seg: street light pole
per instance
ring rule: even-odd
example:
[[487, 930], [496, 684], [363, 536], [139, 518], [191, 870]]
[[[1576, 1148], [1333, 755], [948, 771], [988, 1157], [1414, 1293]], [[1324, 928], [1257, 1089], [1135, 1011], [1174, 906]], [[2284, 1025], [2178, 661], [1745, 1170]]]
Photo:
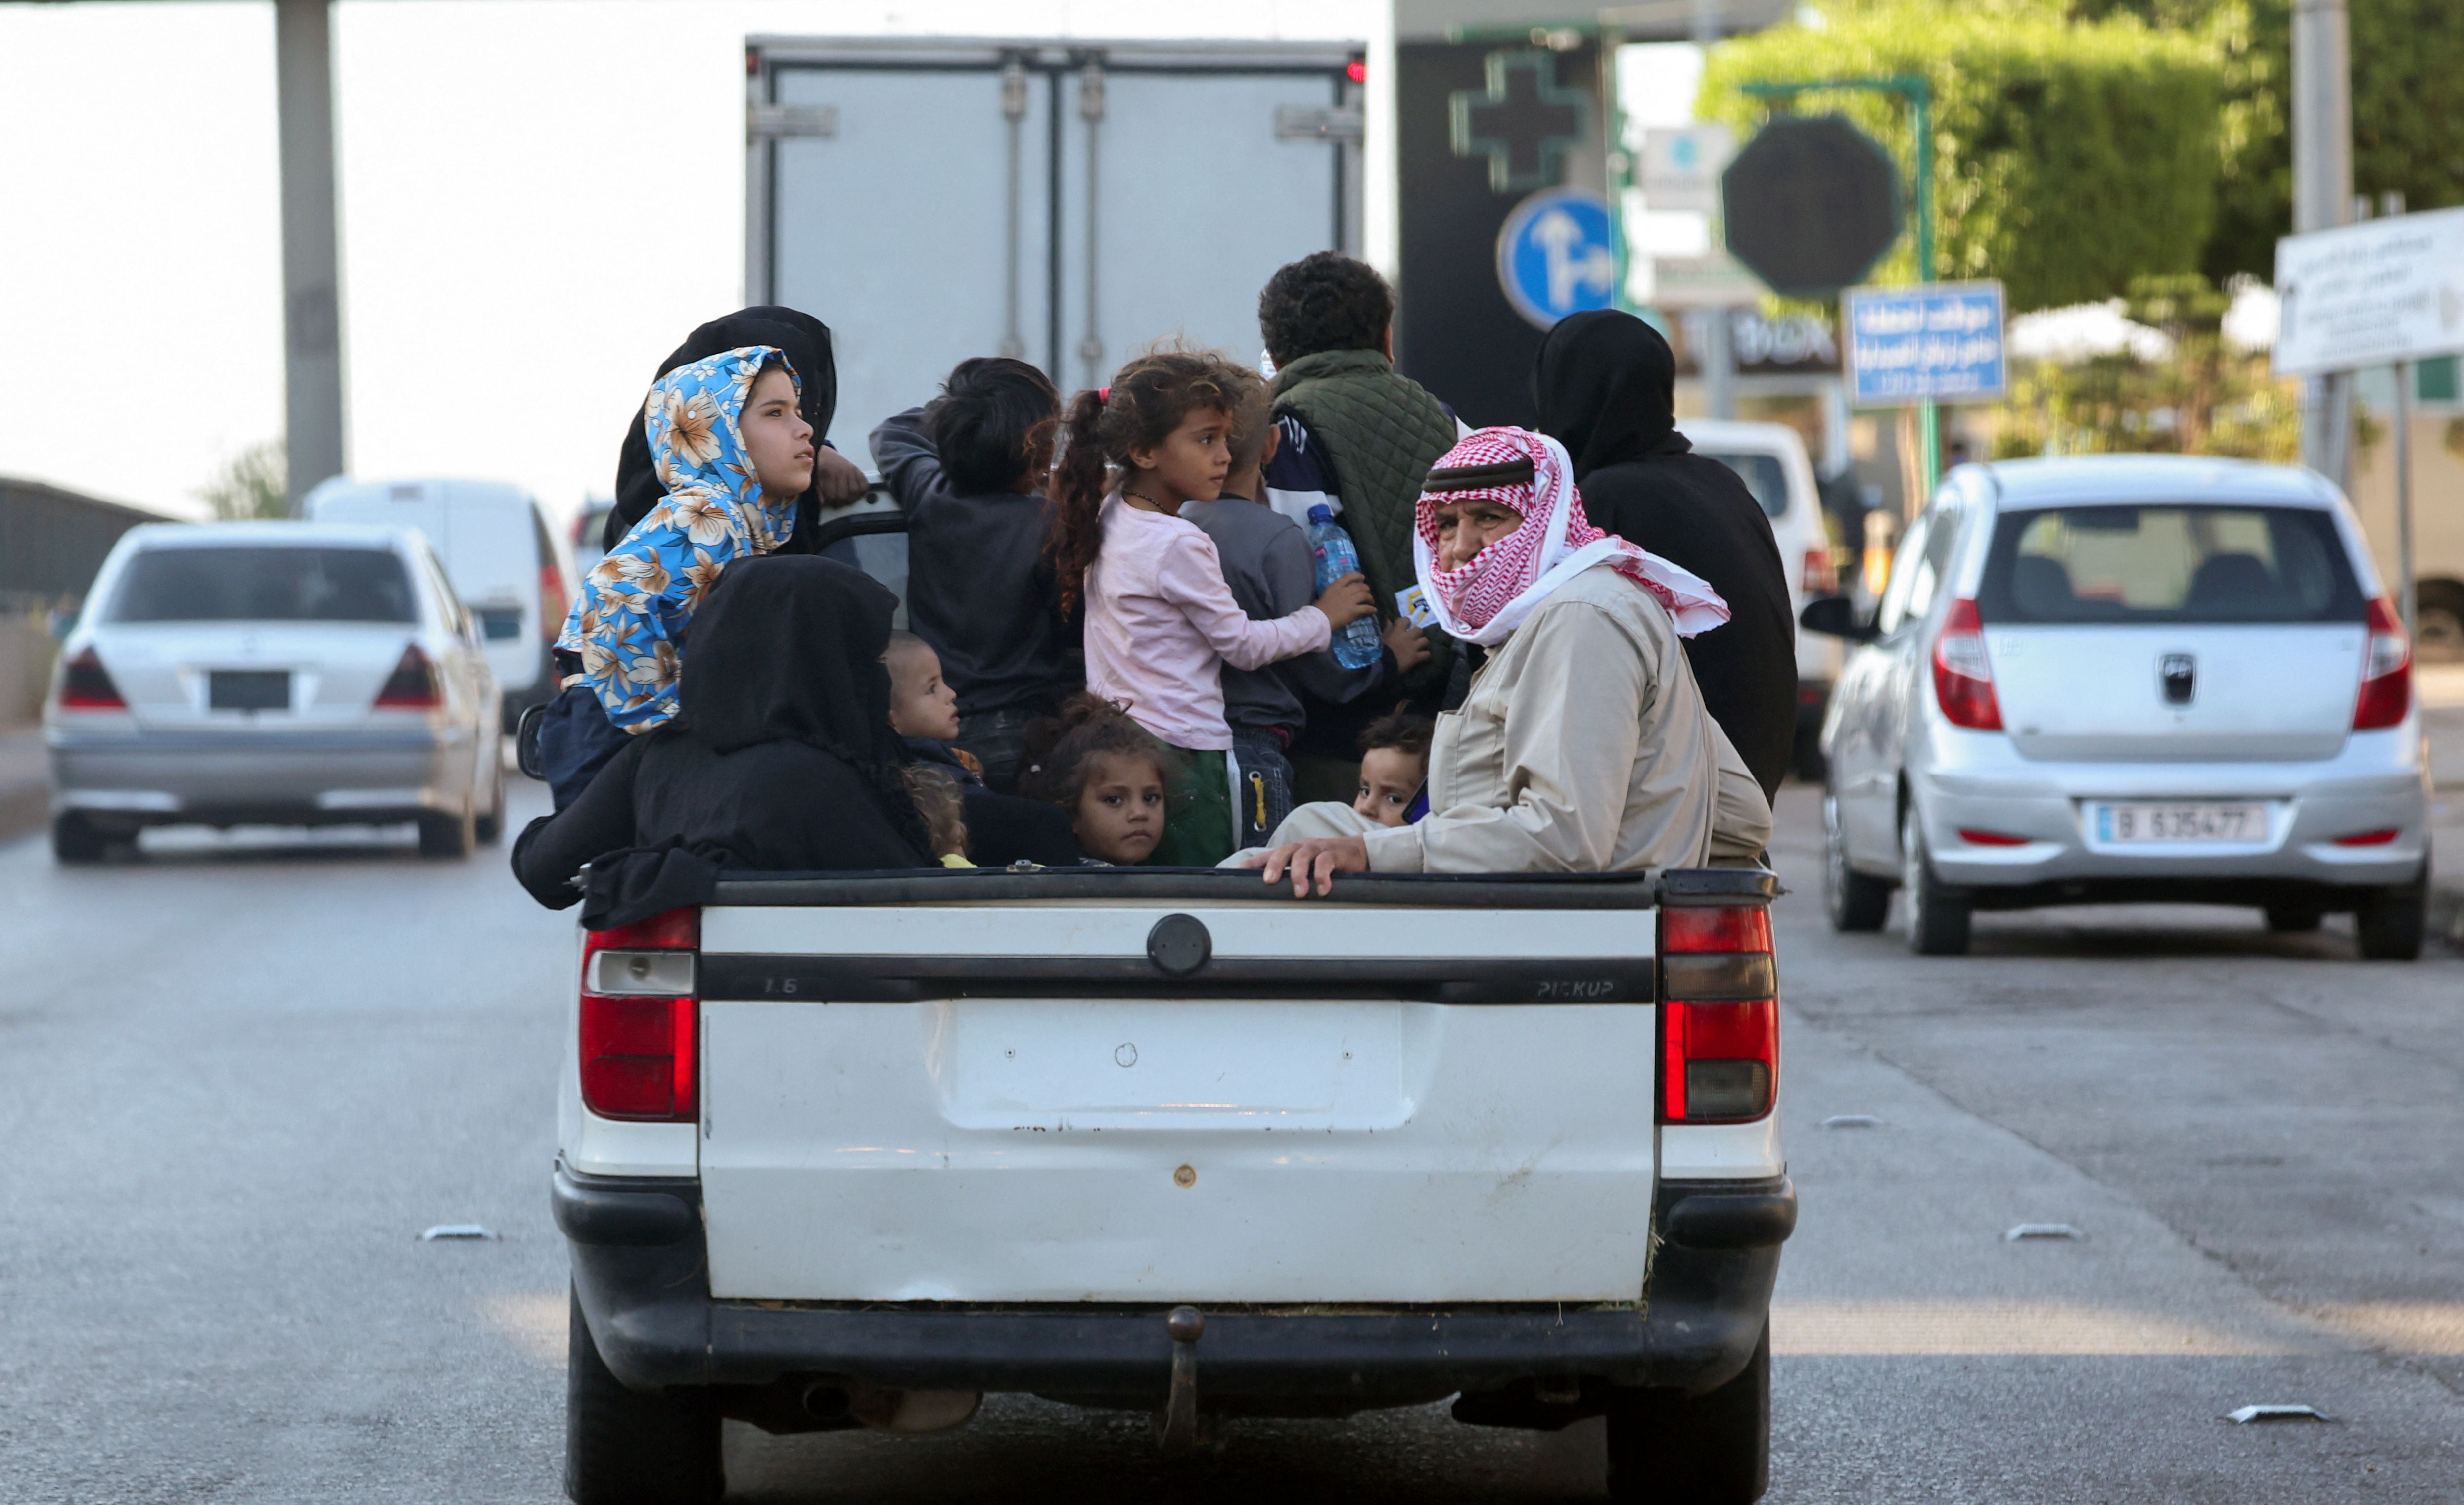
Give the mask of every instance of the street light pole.
[[[2346, 0], [2295, 0], [2292, 18], [2293, 188], [2294, 229], [2298, 235], [2349, 223], [2352, 190], [2352, 142]], [[2351, 374], [2341, 372], [2308, 379], [2304, 384], [2301, 445], [2302, 462], [2342, 486], [2347, 479], [2352, 416]]]
[[284, 301], [288, 496], [296, 515], [307, 492], [320, 481], [344, 472], [341, 345], [329, 0], [275, 0]]

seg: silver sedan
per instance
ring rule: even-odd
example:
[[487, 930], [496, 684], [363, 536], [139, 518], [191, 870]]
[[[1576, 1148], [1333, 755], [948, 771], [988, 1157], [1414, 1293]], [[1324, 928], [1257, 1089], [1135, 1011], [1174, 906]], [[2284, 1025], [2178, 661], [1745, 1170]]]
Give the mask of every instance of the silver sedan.
[[501, 833], [504, 796], [495, 683], [473, 626], [419, 533], [400, 529], [276, 522], [145, 525], [125, 534], [106, 561], [62, 650], [44, 721], [52, 771], [54, 851], [62, 862], [92, 862], [145, 825], [416, 823], [423, 854], [460, 857]]
[[2326, 912], [2354, 912], [2365, 956], [2409, 959], [2420, 951], [2428, 890], [2428, 788], [2408, 643], [2344, 498], [2321, 477], [2294, 468], [2173, 457], [2103, 456], [1969, 466], [1954, 470], [1902, 543], [1875, 622], [1855, 623], [1838, 599], [1808, 606], [1803, 624], [1862, 643], [1846, 665], [1824, 727], [1828, 906], [1840, 930], [1881, 928], [1894, 888], [1903, 894], [1910, 945], [1925, 954], [1965, 951], [1973, 910], [2134, 900], [2257, 905], [2277, 930], [2312, 929]]

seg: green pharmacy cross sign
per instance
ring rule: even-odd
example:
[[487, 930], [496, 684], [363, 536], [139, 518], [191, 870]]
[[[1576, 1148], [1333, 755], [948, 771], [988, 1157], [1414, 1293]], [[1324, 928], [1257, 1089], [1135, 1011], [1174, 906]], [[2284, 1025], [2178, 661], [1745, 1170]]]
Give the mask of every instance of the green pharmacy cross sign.
[[1455, 155], [1464, 158], [1486, 155], [1490, 188], [1497, 193], [1521, 193], [1560, 184], [1565, 153], [1588, 141], [1592, 132], [1592, 99], [1583, 90], [1562, 86], [1557, 78], [1555, 55], [1543, 50], [1490, 52], [1485, 58], [1485, 87], [1453, 92], [1449, 97], [1451, 146]]

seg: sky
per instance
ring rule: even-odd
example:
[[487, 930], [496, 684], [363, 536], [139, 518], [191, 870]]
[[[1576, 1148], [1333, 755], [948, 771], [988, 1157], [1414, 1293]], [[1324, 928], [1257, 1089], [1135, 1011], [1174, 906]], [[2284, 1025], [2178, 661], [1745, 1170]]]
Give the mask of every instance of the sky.
[[[560, 515], [611, 488], [617, 444], [659, 360], [693, 326], [743, 302], [743, 39], [750, 33], [1365, 38], [1374, 0], [1220, 0], [1209, 7], [1121, 0], [338, 0], [334, 27], [349, 464], [360, 476], [457, 475], [516, 481]], [[31, 5], [0, 0], [0, 140], [11, 142], [11, 209], [0, 255], [0, 471], [181, 516], [203, 513], [197, 494], [238, 451], [279, 435], [284, 418], [273, 11], [266, 2]]]

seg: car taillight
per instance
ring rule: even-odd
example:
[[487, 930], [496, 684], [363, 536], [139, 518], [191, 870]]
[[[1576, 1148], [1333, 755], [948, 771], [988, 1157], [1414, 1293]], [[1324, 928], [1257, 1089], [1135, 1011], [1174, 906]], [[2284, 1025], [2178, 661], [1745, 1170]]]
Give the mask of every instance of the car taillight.
[[57, 706], [62, 710], [125, 710], [127, 706], [93, 646], [89, 645], [63, 665]]
[[1979, 614], [1972, 599], [1954, 600], [1932, 651], [1932, 674], [1937, 699], [1945, 717], [1956, 726], [1978, 731], [2001, 731], [2002, 724]]
[[1837, 572], [1832, 551], [1827, 546], [1805, 551], [1802, 561], [1801, 593], [1810, 598], [1827, 597], [1837, 593]]
[[1768, 911], [1763, 905], [1664, 906], [1660, 910], [1659, 1121], [1670, 1123], [1749, 1121], [1768, 1115], [1774, 1101], [1778, 1042], [1777, 990]]
[[2352, 721], [2353, 731], [2379, 730], [2399, 725], [2409, 708], [2411, 647], [2408, 635], [2385, 597], [2369, 600], [2366, 611], [2367, 638], [2362, 680]]
[[395, 667], [380, 690], [374, 704], [379, 708], [427, 709], [439, 708], [443, 701], [432, 663], [416, 643], [407, 645]]
[[570, 607], [560, 570], [553, 561], [541, 563], [539, 574], [539, 592], [540, 607], [540, 627], [545, 641], [552, 645], [561, 635]]
[[697, 1115], [697, 1009], [693, 994], [699, 915], [697, 909], [684, 906], [633, 926], [588, 932], [584, 945], [579, 1015], [580, 1087], [583, 1104], [593, 1113], [604, 1118], [657, 1122], [693, 1122]]

